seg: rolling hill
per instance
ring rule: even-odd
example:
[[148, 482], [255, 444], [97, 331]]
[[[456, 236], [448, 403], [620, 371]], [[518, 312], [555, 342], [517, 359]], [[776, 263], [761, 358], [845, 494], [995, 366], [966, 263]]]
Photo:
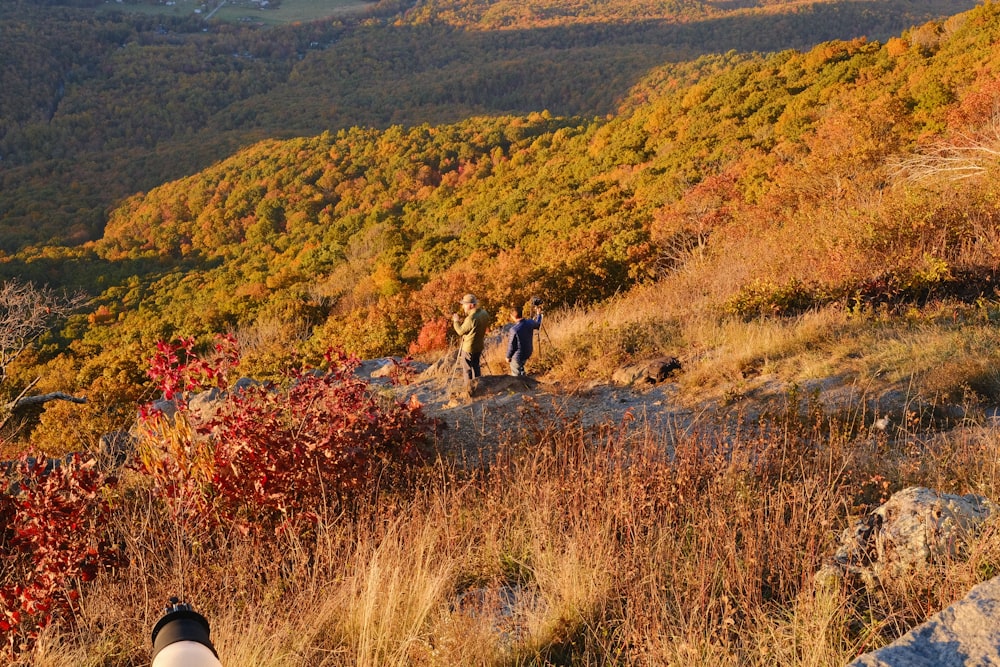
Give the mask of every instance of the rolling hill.
[[223, 22], [203, 23], [197, 16], [175, 17], [100, 11], [29, 2], [0, 5], [0, 60], [10, 64], [0, 75], [0, 247], [11, 254], [28, 245], [76, 245], [101, 236], [108, 210], [124, 197], [196, 172], [261, 139], [306, 136], [348, 128], [451, 123], [475, 115], [524, 114], [546, 110], [557, 116], [595, 117], [613, 114], [632, 86], [665, 62], [680, 63], [706, 54], [801, 49], [832, 39], [885, 39], [925, 20], [970, 8], [974, 3], [774, 3], [760, 8], [692, 3], [553, 3], [533, 5], [482, 4], [424, 3], [411, 7], [385, 2], [373, 6], [366, 15], [265, 29]]

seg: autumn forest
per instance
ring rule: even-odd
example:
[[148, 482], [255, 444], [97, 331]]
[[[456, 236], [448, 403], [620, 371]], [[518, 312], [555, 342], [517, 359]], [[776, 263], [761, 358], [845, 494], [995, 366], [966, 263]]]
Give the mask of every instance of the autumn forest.
[[[989, 207], [970, 218], [958, 199], [926, 201], [925, 191], [891, 187], [902, 171], [887, 168], [942, 141], [987, 141], [995, 96], [991, 34], [997, 29], [994, 6], [909, 28], [934, 6], [829, 3], [725, 10], [705, 3], [670, 9], [624, 3], [599, 15], [498, 17], [508, 5], [426, 3], [410, 8], [380, 2], [366, 16], [263, 29], [24, 3], [3, 3], [3, 62], [0, 108], [0, 241], [3, 275], [84, 292], [93, 300], [14, 373], [4, 391], [16, 393], [36, 375], [45, 387], [131, 397], [147, 383], [138, 361], [157, 339], [264, 328], [272, 333], [247, 359], [256, 374], [274, 372], [291, 339], [306, 357], [334, 344], [362, 356], [419, 352], [421, 331], [438, 327], [460, 291], [473, 288], [493, 304], [538, 294], [553, 304], [590, 305], [628, 288], [726, 262], [726, 284], [713, 285], [707, 303], [720, 312], [744, 315], [801, 310], [854, 295], [876, 301], [922, 290], [938, 273], [958, 282], [992, 272], [992, 260], [967, 262], [967, 229], [989, 225]], [[92, 407], [90, 433], [121, 417], [111, 405]], [[961, 198], [990, 198], [988, 190], [963, 189]]]

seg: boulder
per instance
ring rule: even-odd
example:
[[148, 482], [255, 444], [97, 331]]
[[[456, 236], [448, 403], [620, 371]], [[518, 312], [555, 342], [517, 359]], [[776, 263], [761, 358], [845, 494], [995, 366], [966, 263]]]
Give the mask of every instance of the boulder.
[[[999, 509], [996, 504], [983, 496], [945, 494], [921, 487], [909, 487], [894, 494], [883, 504], [843, 532], [840, 545], [831, 562], [815, 575], [816, 586], [839, 585], [847, 576], [871, 586], [879, 579], [904, 576], [926, 566], [940, 563], [955, 556], [981, 523]], [[996, 629], [1000, 624], [1000, 578], [996, 578], [974, 588], [965, 599], [951, 606], [888, 646], [858, 658], [848, 667], [957, 667], [961, 665], [1000, 665], [1000, 634]]]
[[[190, 392], [186, 394], [188, 414], [203, 422], [208, 421], [215, 417], [224, 399], [230, 394], [238, 394], [253, 386], [257, 386], [261, 383], [248, 377], [241, 377], [225, 392], [215, 387], [199, 392]], [[173, 419], [177, 412], [177, 401], [164, 398], [152, 401], [150, 405], [152, 409], [161, 413], [169, 420]]]
[[458, 352], [458, 348], [453, 348], [444, 353], [438, 360], [428, 366], [421, 372], [421, 376], [426, 377], [443, 377], [451, 375], [457, 360]]
[[153, 411], [161, 413], [167, 420], [173, 420], [173, 419], [177, 412], [177, 405], [175, 401], [170, 399], [163, 398], [154, 400], [150, 404], [150, 406]]
[[975, 528], [998, 509], [996, 504], [983, 496], [943, 494], [921, 487], [909, 487], [892, 495], [889, 500], [843, 532], [840, 546], [829, 564], [816, 574], [816, 584], [832, 583], [846, 575], [855, 575], [867, 580], [883, 576], [899, 576], [916, 568], [940, 562], [956, 554], [958, 549]]
[[975, 586], [965, 598], [948, 607], [888, 646], [860, 657], [847, 667], [963, 667], [969, 665], [1000, 665], [1000, 576]]
[[502, 394], [521, 393], [537, 389], [538, 381], [530, 376], [490, 375], [485, 375], [469, 381], [463, 378], [456, 377], [447, 387], [448, 398], [452, 401], [467, 401], [473, 398]]
[[621, 367], [612, 374], [612, 383], [622, 386], [627, 386], [635, 384], [656, 384], [665, 380], [681, 369], [681, 363], [674, 357], [663, 357]]
[[246, 377], [240, 377], [230, 388], [230, 392], [238, 394], [251, 387], [260, 385], [261, 383], [254, 379]]
[[188, 414], [194, 417], [197, 421], [206, 422], [210, 421], [215, 418], [227, 394], [214, 387], [207, 390], [190, 394], [187, 399], [188, 409]]
[[395, 368], [399, 368], [400, 372], [407, 368], [414, 376], [423, 373], [428, 367], [428, 365], [420, 362], [412, 361], [407, 361], [399, 357], [390, 357], [378, 360], [375, 368], [370, 372], [369, 377], [373, 379], [387, 378], [391, 379]]

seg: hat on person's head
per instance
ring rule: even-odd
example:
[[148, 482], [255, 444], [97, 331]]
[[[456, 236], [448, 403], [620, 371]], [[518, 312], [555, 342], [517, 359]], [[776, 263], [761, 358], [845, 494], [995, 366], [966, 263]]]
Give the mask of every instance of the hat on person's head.
[[478, 302], [476, 298], [473, 294], [469, 293], [464, 295], [461, 301], [461, 304], [465, 305], [467, 304], [476, 305]]

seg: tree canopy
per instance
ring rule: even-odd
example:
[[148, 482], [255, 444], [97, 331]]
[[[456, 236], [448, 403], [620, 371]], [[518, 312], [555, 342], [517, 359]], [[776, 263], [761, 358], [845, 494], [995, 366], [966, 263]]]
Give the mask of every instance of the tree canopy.
[[412, 11], [387, 2], [377, 4], [368, 17], [334, 19], [267, 29], [242, 24], [206, 23], [196, 16], [147, 15], [21, 2], [0, 5], [0, 86], [0, 250], [13, 253], [29, 245], [78, 244], [101, 237], [108, 209], [127, 196], [197, 172], [261, 139], [307, 136], [354, 127], [439, 125], [478, 115], [520, 115], [547, 110], [557, 116], [595, 117], [613, 114], [632, 86], [657, 67], [710, 53], [770, 51], [811, 46], [830, 39], [887, 38], [928, 17], [956, 12], [975, 3], [881, 3], [877, 6], [824, 2], [788, 9], [783, 4], [732, 11], [700, 3], [620, 2], [423, 3]]
[[[262, 140], [191, 176], [131, 196], [111, 211], [102, 239], [76, 247], [35, 246], [5, 258], [0, 272], [36, 282], [79, 286], [95, 296], [88, 310], [74, 316], [12, 374], [11, 387], [22, 387], [46, 367], [44, 391], [104, 389], [132, 395], [146, 386], [138, 361], [156, 340], [229, 331], [247, 343], [246, 367], [263, 376], [286, 364], [291, 354], [315, 359], [332, 344], [364, 357], [405, 352], [472, 290], [491, 308], [536, 295], [553, 305], [586, 305], [646, 282], [663, 281], [664, 289], [688, 291], [692, 306], [718, 316], [781, 316], [838, 300], [853, 308], [922, 298], [934, 291], [975, 299], [994, 280], [997, 252], [991, 240], [996, 224], [995, 106], [1000, 92], [995, 80], [1000, 11], [990, 3], [958, 16], [913, 27], [883, 44], [862, 38], [767, 54], [729, 52], [661, 66], [637, 81], [613, 114], [596, 118], [547, 112], [474, 116], [452, 123], [353, 127], [304, 137]], [[954, 164], [965, 165], [969, 178], [952, 178]]]

